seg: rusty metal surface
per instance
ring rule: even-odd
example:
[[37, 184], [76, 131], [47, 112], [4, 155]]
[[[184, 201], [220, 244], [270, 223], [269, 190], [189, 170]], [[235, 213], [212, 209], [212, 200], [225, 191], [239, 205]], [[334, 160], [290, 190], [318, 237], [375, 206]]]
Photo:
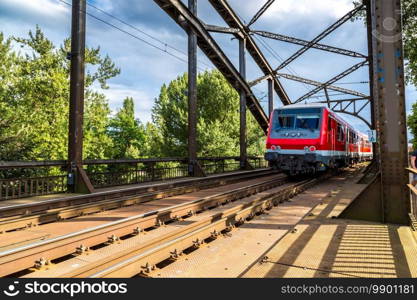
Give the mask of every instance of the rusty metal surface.
[[238, 180], [257, 176], [262, 176], [271, 171], [268, 169], [233, 172], [226, 174], [216, 175], [212, 175], [205, 178], [191, 178], [168, 181], [161, 183], [153, 183], [139, 184], [127, 187], [127, 186], [114, 187], [109, 189], [103, 189], [91, 195], [80, 195], [72, 196], [71, 194], [57, 197], [50, 199], [45, 199], [37, 197], [23, 198], [19, 200], [5, 201], [0, 201], [0, 217], [5, 217], [32, 213], [55, 208], [72, 206], [88, 202], [92, 202], [115, 198], [119, 198], [123, 196], [132, 196], [144, 193], [184, 186], [197, 185], [218, 180]]
[[335, 219], [356, 194], [366, 186], [355, 184], [355, 172], [345, 177], [336, 177], [315, 187], [270, 211], [262, 218], [256, 218], [232, 232], [231, 236], [216, 240], [204, 247], [183, 257], [175, 263], [153, 272], [150, 276], [157, 277], [305, 277], [417, 277], [417, 242], [412, 238], [413, 234], [407, 226], [384, 225], [376, 223]]
[[[153, 202], [92, 215], [40, 226], [29, 230], [5, 233], [3, 241], [0, 246], [7, 247], [12, 240], [15, 244], [24, 241], [31, 241], [27, 246], [15, 251], [4, 251], [0, 254], [1, 274], [6, 274], [14, 269], [32, 266], [36, 255], [40, 257], [45, 256], [52, 259], [68, 254], [73, 253], [75, 248], [83, 243], [89, 246], [101, 243], [111, 234], [121, 235], [132, 233], [140, 221], [140, 228], [146, 228], [156, 225], [160, 221], [167, 221], [178, 216], [186, 215], [191, 209], [199, 209], [208, 201], [225, 201], [232, 198], [239, 198], [251, 195], [263, 189], [270, 188], [279, 184], [279, 178], [283, 179], [283, 175], [275, 175], [260, 179], [255, 179], [210, 189], [186, 195], [173, 197]], [[37, 244], [33, 244], [34, 235], [38, 236], [40, 232], [45, 234], [45, 241]], [[193, 203], [188, 206], [180, 205], [178, 203], [187, 203], [198, 200], [198, 203]], [[138, 214], [153, 212], [150, 216], [138, 216]], [[124, 220], [130, 216], [134, 216], [132, 222]], [[15, 259], [19, 259], [19, 265], [15, 264]], [[163, 213], [160, 208], [165, 208]], [[110, 226], [105, 226], [107, 222]]]

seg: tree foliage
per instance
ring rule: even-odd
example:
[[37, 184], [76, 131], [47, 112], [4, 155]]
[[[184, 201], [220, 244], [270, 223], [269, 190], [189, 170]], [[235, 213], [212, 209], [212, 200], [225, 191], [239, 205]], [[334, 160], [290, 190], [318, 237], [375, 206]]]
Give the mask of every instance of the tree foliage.
[[[14, 160], [18, 159], [35, 160], [44, 160], [65, 159], [67, 154], [69, 81], [70, 62], [65, 58], [70, 49], [70, 41], [66, 39], [60, 48], [56, 48], [51, 41], [47, 39], [38, 26], [34, 32], [30, 31], [27, 38], [12, 37], [6, 40], [0, 35], [0, 60], [1, 64], [0, 105], [0, 126], [6, 127], [0, 131], [0, 160]], [[104, 158], [108, 156], [107, 149], [111, 143], [111, 139], [106, 133], [110, 111], [107, 101], [103, 95], [93, 91], [92, 85], [96, 82], [106, 88], [106, 80], [121, 72], [108, 57], [102, 58], [99, 48], [86, 48], [86, 62], [88, 70], [86, 76], [84, 142], [84, 158]], [[13, 50], [11, 46], [13, 41], [24, 53]], [[90, 71], [89, 67], [94, 67], [95, 71]]]
[[129, 97], [124, 100], [122, 108], [117, 113], [114, 118], [111, 119], [108, 128], [108, 133], [113, 141], [113, 145], [112, 158], [138, 158], [144, 155], [146, 151], [143, 147], [145, 143], [145, 134], [144, 129], [141, 123], [134, 115], [134, 99]]
[[[228, 83], [218, 70], [201, 72], [197, 77], [198, 119], [197, 129], [198, 133], [197, 143], [199, 156], [233, 156], [239, 153], [239, 95]], [[156, 131], [160, 133], [153, 138], [151, 149], [158, 148], [160, 155], [174, 157], [187, 155], [187, 126], [188, 122], [187, 103], [187, 89], [188, 75], [184, 74], [171, 81], [168, 86], [162, 86], [159, 97], [155, 100], [155, 104], [152, 111], [152, 117]], [[263, 147], [262, 131], [252, 116], [248, 111], [248, 154], [253, 155], [258, 155], [262, 153]]]
[[[34, 31], [30, 31], [27, 37], [11, 37], [7, 39], [0, 32], [0, 160], [58, 160], [67, 159], [70, 61], [66, 58], [70, 49], [70, 39], [65, 40], [60, 47], [56, 47], [44, 34], [38, 26]], [[153, 121], [143, 125], [135, 116], [134, 99], [127, 97], [118, 111], [112, 115], [107, 98], [94, 87], [108, 88], [107, 81], [119, 74], [120, 70], [108, 56], [103, 56], [99, 47], [86, 49], [85, 103], [84, 112], [84, 144], [83, 153], [84, 159], [107, 159], [153, 157], [174, 157], [187, 155], [187, 125], [188, 121], [187, 102], [187, 74], [180, 76], [161, 88], [159, 97], [155, 101], [152, 113]], [[218, 71], [200, 73], [198, 77], [198, 156], [233, 156], [239, 154], [239, 96]], [[248, 113], [248, 154], [259, 155], [263, 150], [263, 133], [250, 113]]]

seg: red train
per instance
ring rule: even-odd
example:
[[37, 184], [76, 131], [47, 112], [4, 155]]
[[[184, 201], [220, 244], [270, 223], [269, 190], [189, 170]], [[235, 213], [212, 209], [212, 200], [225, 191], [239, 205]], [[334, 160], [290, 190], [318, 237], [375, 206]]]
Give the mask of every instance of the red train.
[[350, 165], [362, 161], [372, 159], [372, 145], [368, 140], [367, 136], [357, 131], [340, 117], [325, 106], [326, 105], [311, 104], [297, 104], [290, 105], [274, 110], [271, 116], [270, 121], [266, 146], [265, 159], [270, 162], [271, 166], [278, 168], [291, 175], [304, 174], [309, 174]]

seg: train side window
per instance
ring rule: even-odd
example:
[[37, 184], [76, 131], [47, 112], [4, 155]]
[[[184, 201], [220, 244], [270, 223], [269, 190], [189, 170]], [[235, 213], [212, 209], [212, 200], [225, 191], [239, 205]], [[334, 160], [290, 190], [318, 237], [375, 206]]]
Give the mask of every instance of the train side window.
[[331, 129], [331, 119], [329, 115], [328, 117], [328, 131], [332, 130]]
[[343, 142], [344, 140], [344, 129], [342, 125], [338, 124], [337, 127], [337, 140]]

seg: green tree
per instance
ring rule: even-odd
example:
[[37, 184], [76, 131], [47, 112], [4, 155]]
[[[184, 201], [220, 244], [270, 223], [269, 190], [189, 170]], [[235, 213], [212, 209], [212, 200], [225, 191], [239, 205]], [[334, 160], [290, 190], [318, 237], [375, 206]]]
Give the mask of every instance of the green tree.
[[[214, 70], [201, 73], [197, 77], [198, 117], [198, 156], [232, 156], [239, 154], [239, 95], [228, 83], [219, 71]], [[150, 148], [155, 150], [163, 156], [174, 157], [187, 155], [187, 124], [188, 120], [187, 105], [187, 86], [188, 78], [186, 73], [172, 81], [167, 85], [163, 85], [152, 111], [152, 117], [155, 128], [159, 134], [154, 134]], [[248, 113], [248, 154], [257, 156], [263, 152], [263, 133], [250, 113]]]
[[112, 156], [114, 158], [138, 158], [146, 152], [145, 145], [145, 131], [142, 125], [138, 119], [135, 119], [134, 112], [134, 103], [133, 98], [127, 97], [124, 101], [121, 109], [117, 113], [114, 118], [110, 120], [108, 128], [108, 134], [111, 138], [114, 146]]
[[[42, 160], [65, 159], [67, 155], [69, 82], [70, 62], [66, 57], [70, 49], [70, 40], [65, 40], [61, 47], [57, 48], [49, 41], [38, 26], [34, 32], [30, 31], [28, 37], [24, 38], [14, 37], [5, 40], [2, 34], [0, 38], [0, 113], [0, 127], [8, 128], [0, 131], [0, 160], [14, 160], [18, 159], [33, 160]], [[100, 48], [86, 48], [86, 62], [87, 70], [86, 74], [84, 140], [84, 158], [106, 158], [111, 147], [111, 140], [106, 134], [110, 112], [107, 101], [103, 95], [94, 91], [93, 86], [96, 82], [103, 88], [108, 88], [105, 81], [115, 76], [120, 72], [108, 56], [102, 57], [100, 53]], [[21, 47], [22, 51], [17, 52], [11, 47], [12, 43]]]
[[[403, 33], [404, 56], [405, 60], [406, 72], [406, 79], [407, 83], [417, 85], [417, 34], [416, 36], [417, 28], [417, 0], [401, 0], [402, 9]], [[357, 18], [361, 18], [365, 21], [365, 13], [366, 12], [362, 11]], [[356, 7], [363, 2], [357, 0], [353, 2]], [[366, 0], [362, 1], [366, 3]]]

